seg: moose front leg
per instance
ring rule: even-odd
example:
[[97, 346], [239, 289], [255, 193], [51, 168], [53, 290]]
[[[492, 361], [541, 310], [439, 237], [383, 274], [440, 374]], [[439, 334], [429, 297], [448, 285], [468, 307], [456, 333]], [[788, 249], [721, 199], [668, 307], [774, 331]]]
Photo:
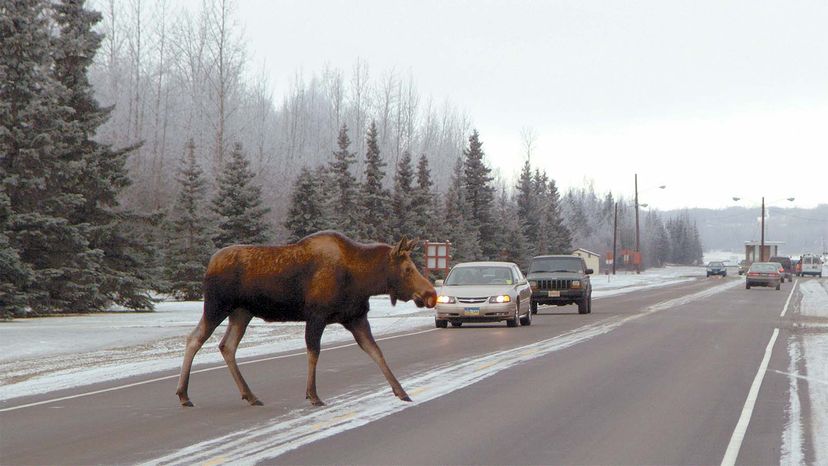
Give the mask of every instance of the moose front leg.
[[400, 400], [410, 402], [412, 401], [399, 382], [393, 374], [388, 366], [380, 349], [373, 337], [367, 315], [363, 316], [343, 324], [353, 335], [358, 344], [375, 362], [379, 367], [390, 385], [394, 393]]
[[312, 406], [323, 406], [326, 404], [318, 397], [316, 386], [316, 368], [321, 348], [321, 338], [327, 323], [318, 319], [309, 319], [306, 323], [305, 337], [306, 343], [308, 362], [308, 372], [306, 390], [306, 399], [310, 400]]

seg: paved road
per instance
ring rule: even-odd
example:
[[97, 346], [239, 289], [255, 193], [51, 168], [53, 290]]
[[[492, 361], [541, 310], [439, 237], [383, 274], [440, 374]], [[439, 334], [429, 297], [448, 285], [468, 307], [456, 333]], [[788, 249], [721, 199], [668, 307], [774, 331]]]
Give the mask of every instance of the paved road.
[[[320, 359], [318, 384], [321, 397], [329, 402], [327, 408], [309, 408], [303, 398], [306, 363], [304, 354], [285, 354], [241, 366], [253, 391], [265, 402], [265, 407], [250, 407], [240, 400], [229, 373], [222, 367], [192, 375], [190, 394], [197, 407], [188, 410], [177, 406], [175, 374], [167, 373], [17, 400], [0, 408], [0, 464], [212, 463], [358, 464], [721, 464], [775, 328], [785, 332], [791, 316], [779, 317], [790, 296], [792, 309], [798, 300], [789, 282], [779, 292], [772, 289], [745, 290], [737, 277], [703, 279], [666, 288], [596, 300], [591, 315], [577, 315], [575, 307], [543, 308], [530, 327], [508, 328], [503, 325], [467, 326], [401, 335], [379, 342], [390, 365], [416, 402], [398, 402], [369, 358], [352, 344], [326, 349]], [[738, 464], [778, 464], [785, 421], [789, 379], [776, 373], [788, 371], [789, 361], [783, 344], [775, 344], [742, 441], [738, 443]]]

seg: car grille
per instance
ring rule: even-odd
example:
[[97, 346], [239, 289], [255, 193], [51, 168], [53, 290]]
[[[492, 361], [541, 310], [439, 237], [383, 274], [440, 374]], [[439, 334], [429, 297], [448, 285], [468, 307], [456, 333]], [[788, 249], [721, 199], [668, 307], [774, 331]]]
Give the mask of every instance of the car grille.
[[486, 297], [458, 297], [457, 300], [461, 303], [474, 304], [483, 303], [487, 301], [489, 299]]
[[537, 280], [538, 285], [538, 289], [543, 290], [562, 290], [569, 289], [571, 285], [572, 279], [552, 279], [550, 280]]

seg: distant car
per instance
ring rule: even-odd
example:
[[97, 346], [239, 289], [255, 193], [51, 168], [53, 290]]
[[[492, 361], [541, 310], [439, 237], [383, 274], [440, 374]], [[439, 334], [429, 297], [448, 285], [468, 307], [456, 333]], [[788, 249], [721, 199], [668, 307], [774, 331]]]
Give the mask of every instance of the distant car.
[[801, 269], [800, 274], [803, 276], [808, 275], [812, 275], [822, 277], [822, 261], [820, 257], [816, 255], [810, 254], [806, 254], [800, 257], [800, 263]]
[[450, 271], [445, 280], [437, 280], [435, 284], [438, 294], [435, 318], [435, 325], [439, 328], [446, 328], [450, 322], [453, 327], [459, 327], [465, 322], [474, 323], [506, 321], [508, 327], [531, 325], [532, 317], [530, 304], [531, 296], [531, 289], [527, 280], [523, 275], [516, 264], [508, 262], [469, 262], [455, 265]]
[[738, 269], [738, 274], [741, 275], [745, 274], [750, 266], [750, 264], [747, 260], [743, 260], [739, 262]]
[[749, 289], [753, 286], [775, 287], [777, 291], [781, 289], [782, 275], [779, 270], [781, 264], [769, 262], [754, 262], [747, 271], [746, 278], [746, 289]]
[[791, 281], [793, 277], [794, 272], [794, 268], [790, 257], [784, 256], [773, 256], [767, 261], [771, 262], [775, 262], [780, 263], [784, 271], [783, 276], [783, 284], [785, 280]]
[[587, 267], [585, 260], [579, 256], [569, 255], [545, 255], [534, 257], [531, 262], [529, 271], [527, 275], [532, 291], [532, 297], [531, 301], [532, 313], [537, 313], [539, 304], [553, 304], [559, 306], [571, 304], [577, 304], [579, 314], [587, 314], [591, 312], [591, 295], [592, 289], [589, 275], [593, 273], [593, 269]]
[[727, 277], [727, 269], [724, 263], [716, 261], [712, 261], [708, 263], [706, 272], [708, 278], [712, 275], [719, 275], [723, 277]]

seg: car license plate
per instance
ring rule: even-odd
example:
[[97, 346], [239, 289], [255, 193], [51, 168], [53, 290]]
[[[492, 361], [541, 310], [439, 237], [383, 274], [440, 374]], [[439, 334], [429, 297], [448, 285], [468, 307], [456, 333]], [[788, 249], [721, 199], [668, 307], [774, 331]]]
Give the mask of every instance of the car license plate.
[[560, 297], [560, 291], [556, 291], [558, 290], [554, 291], [548, 291], [548, 296], [551, 297]]
[[480, 308], [478, 307], [465, 307], [464, 310], [465, 315], [470, 316], [479, 316], [480, 312]]

